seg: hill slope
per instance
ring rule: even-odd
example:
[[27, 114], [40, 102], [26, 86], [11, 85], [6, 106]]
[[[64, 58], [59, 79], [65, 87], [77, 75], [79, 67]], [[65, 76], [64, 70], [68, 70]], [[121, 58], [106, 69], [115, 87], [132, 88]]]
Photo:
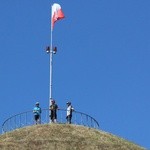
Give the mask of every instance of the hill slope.
[[19, 129], [16, 130], [5, 134], [0, 136], [0, 149], [3, 150], [143, 150], [145, 149], [141, 147], [125, 140], [116, 136], [110, 134], [102, 131], [89, 128], [81, 126], [71, 125], [53, 124], [49, 124], [51, 125], [37, 125]]

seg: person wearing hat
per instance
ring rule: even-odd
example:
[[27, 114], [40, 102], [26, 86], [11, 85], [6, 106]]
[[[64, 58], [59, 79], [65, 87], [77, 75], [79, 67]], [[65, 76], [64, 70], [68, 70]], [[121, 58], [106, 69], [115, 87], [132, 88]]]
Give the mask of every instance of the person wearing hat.
[[39, 105], [39, 102], [36, 102], [34, 109], [33, 107], [33, 112], [34, 116], [35, 124], [40, 124], [41, 122], [41, 109]]
[[74, 110], [74, 109], [71, 104], [71, 102], [67, 102], [66, 105], [67, 103], [67, 117], [66, 115], [67, 123], [70, 124], [71, 124], [72, 114], [72, 113]]
[[50, 110], [51, 112], [50, 118], [52, 123], [56, 123], [57, 121], [57, 114], [58, 106], [55, 102], [55, 100], [51, 100]]

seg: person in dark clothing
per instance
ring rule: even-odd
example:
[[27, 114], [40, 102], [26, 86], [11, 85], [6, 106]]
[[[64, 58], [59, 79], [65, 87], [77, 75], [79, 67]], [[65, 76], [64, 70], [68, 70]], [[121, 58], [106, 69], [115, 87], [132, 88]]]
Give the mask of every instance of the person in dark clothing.
[[51, 102], [50, 109], [51, 113], [50, 118], [52, 123], [56, 123], [57, 121], [57, 114], [58, 106], [55, 102], [55, 100], [52, 100]]

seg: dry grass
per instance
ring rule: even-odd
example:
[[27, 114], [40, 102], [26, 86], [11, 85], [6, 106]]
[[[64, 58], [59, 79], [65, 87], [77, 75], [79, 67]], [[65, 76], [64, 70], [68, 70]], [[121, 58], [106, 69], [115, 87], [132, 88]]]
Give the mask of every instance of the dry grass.
[[58, 124], [51, 124], [49, 125], [37, 125], [24, 128], [13, 131], [0, 136], [0, 150], [144, 150], [144, 148], [118, 137], [108, 133], [102, 131], [89, 128], [81, 126], [72, 125]]

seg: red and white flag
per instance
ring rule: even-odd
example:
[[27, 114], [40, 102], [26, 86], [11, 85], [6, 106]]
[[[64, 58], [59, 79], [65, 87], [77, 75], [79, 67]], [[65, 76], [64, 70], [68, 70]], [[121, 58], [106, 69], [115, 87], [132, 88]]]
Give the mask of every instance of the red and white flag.
[[56, 3], [55, 2], [52, 6], [52, 16], [51, 16], [52, 30], [54, 27], [54, 23], [58, 20], [63, 19], [65, 17], [60, 5]]

